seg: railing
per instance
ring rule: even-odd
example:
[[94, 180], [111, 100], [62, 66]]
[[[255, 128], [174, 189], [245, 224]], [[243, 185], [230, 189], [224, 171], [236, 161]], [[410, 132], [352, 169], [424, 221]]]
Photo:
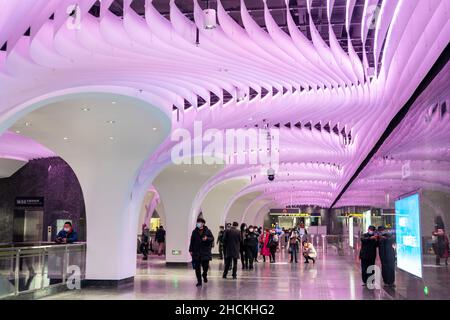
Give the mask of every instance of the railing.
[[85, 269], [86, 243], [76, 243], [74, 244], [56, 244], [25, 246], [22, 244], [17, 244], [0, 247], [0, 299], [35, 292], [46, 289], [66, 285], [66, 281], [72, 269], [76, 272], [79, 272], [78, 276], [80, 281], [84, 279]]

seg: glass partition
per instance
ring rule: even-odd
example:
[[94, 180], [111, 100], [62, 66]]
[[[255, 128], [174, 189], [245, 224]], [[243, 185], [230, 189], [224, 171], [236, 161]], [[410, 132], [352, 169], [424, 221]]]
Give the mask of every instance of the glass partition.
[[[396, 252], [397, 256], [397, 280], [399, 294], [410, 295], [412, 291], [416, 295], [432, 297], [439, 292], [447, 292], [447, 297], [450, 297], [450, 274], [448, 266], [449, 246], [448, 234], [450, 229], [450, 86], [450, 66], [447, 64], [415, 101], [411, 105], [401, 121], [393, 130], [368, 163], [337, 203], [336, 207], [359, 205], [370, 206], [374, 211], [381, 212], [378, 220], [372, 220], [370, 224], [382, 225], [393, 230], [402, 230], [402, 234], [397, 234]], [[405, 244], [423, 249], [417, 255], [422, 268], [416, 263], [412, 273], [412, 266], [405, 265], [399, 253], [404, 253]], [[419, 202], [412, 213], [411, 207], [395, 210], [399, 200], [416, 193]], [[417, 234], [416, 243], [410, 243], [413, 239], [410, 234], [403, 233], [408, 226], [406, 220], [398, 216], [399, 213], [410, 218], [416, 212], [418, 219], [414, 220], [414, 227]], [[399, 271], [406, 268], [409, 272]], [[419, 296], [409, 296], [409, 298], [416, 298]], [[405, 290], [408, 286], [413, 290]]]
[[85, 273], [85, 267], [86, 245], [82, 243], [78, 244], [58, 245], [53, 245], [26, 247], [18, 247], [0, 248], [0, 299], [11, 296], [15, 296], [26, 293], [35, 292], [49, 287], [65, 285], [68, 277], [75, 272], [79, 273], [79, 279], [83, 281]]

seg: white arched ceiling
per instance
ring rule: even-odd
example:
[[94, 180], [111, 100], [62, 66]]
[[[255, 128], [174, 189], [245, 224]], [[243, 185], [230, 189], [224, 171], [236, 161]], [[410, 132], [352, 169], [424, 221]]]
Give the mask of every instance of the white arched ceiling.
[[[215, 236], [218, 234], [220, 224], [223, 225], [222, 217], [224, 216], [226, 207], [229, 202], [236, 193], [237, 193], [250, 182], [246, 179], [234, 179], [232, 180], [227, 180], [221, 183], [215, 185], [214, 188], [209, 191], [204, 199], [201, 204], [200, 208], [207, 223], [208, 228], [210, 228]], [[213, 251], [218, 252], [218, 246], [215, 246]]]
[[228, 223], [229, 222], [238, 222], [242, 221], [242, 219], [247, 208], [254, 199], [261, 195], [261, 191], [255, 191], [257, 192], [252, 192], [241, 195], [236, 196], [229, 202], [225, 211], [224, 221]]
[[241, 222], [247, 223], [247, 225], [262, 225], [260, 221], [258, 221], [257, 216], [258, 212], [264, 207], [273, 201], [269, 199], [267, 199], [263, 194], [262, 196], [255, 198], [248, 206], [245, 211]]
[[[64, 96], [37, 109], [31, 106], [31, 111], [12, 126], [11, 131], [20, 131], [20, 135], [30, 138], [53, 150], [67, 162], [75, 172], [82, 188], [86, 207], [87, 225], [87, 255], [86, 278], [91, 279], [122, 279], [134, 275], [135, 269], [136, 226], [140, 211], [132, 212], [127, 211], [128, 205], [132, 198], [132, 188], [142, 163], [157, 146], [166, 138], [170, 131], [170, 121], [159, 109], [140, 100], [115, 94], [91, 93], [89, 94]], [[105, 248], [116, 248], [113, 250], [105, 250]]]
[[190, 237], [192, 231], [195, 227], [195, 223], [198, 213], [193, 206], [194, 200], [202, 186], [214, 175], [221, 170], [222, 166], [200, 165], [170, 165], [163, 169], [153, 181], [153, 185], [158, 191], [165, 210], [165, 227], [167, 231], [166, 238], [166, 262], [172, 263], [189, 262], [191, 258], [188, 251], [189, 242], [187, 241]]
[[151, 209], [153, 206], [156, 195], [153, 191], [148, 191], [145, 195], [144, 200], [143, 198], [141, 209], [139, 215], [139, 222], [137, 226], [137, 234], [141, 234], [142, 232], [142, 225], [145, 224], [149, 226], [150, 219], [153, 212]]
[[[276, 205], [282, 206], [291, 203], [293, 196], [298, 204], [330, 206], [372, 148], [391, 120], [412, 94], [450, 40], [450, 2], [446, 0], [418, 1], [406, 0], [382, 2], [375, 28], [374, 53], [366, 52], [373, 13], [368, 11], [380, 1], [368, 0], [364, 2], [364, 13], [361, 19], [361, 33], [357, 38], [363, 45], [363, 53], [355, 53], [350, 36], [355, 0], [346, 1], [345, 22], [348, 49], [344, 50], [338, 42], [334, 28], [328, 27], [328, 43], [323, 39], [313, 18], [308, 19], [311, 39], [307, 38], [295, 23], [291, 8], [286, 6], [287, 30], [276, 24], [268, 3], [263, 5], [265, 31], [255, 21], [243, 1], [235, 0], [240, 9], [241, 26], [226, 11], [221, 1], [217, 1], [217, 28], [206, 30], [203, 26], [204, 17], [198, 2], [194, 1], [193, 21], [185, 16], [174, 1], [170, 1], [169, 19], [160, 14], [151, 0], [145, 0], [145, 15], [138, 15], [131, 7], [132, 0], [123, 0], [123, 17], [118, 17], [109, 10], [112, 0], [101, 0], [99, 18], [88, 13], [96, 0], [76, 0], [82, 13], [79, 28], [73, 25], [74, 19], [67, 14], [67, 8], [73, 1], [24, 0], [20, 1], [3, 1], [0, 16], [0, 47], [6, 42], [6, 51], [0, 51], [0, 133], [26, 113], [28, 106], [65, 94], [94, 91], [114, 92], [146, 101], [171, 117], [173, 129], [184, 128], [192, 132], [194, 121], [202, 121], [204, 129], [250, 128], [263, 126], [263, 118], [272, 127], [280, 127], [279, 168], [274, 183], [267, 183], [264, 165], [229, 165], [209, 180], [205, 189], [196, 189], [192, 207], [197, 208], [208, 191], [223, 180], [245, 177], [251, 179], [248, 191], [264, 193]], [[177, 143], [167, 138], [146, 160], [135, 182], [128, 211], [138, 212], [145, 194], [155, 177], [171, 162], [170, 151]], [[334, 1], [326, 1], [326, 13], [329, 24], [334, 11]], [[373, 54], [376, 65], [372, 76], [369, 71], [369, 54]], [[313, 2], [307, 0], [307, 14], [310, 18]], [[238, 99], [237, 91], [248, 93], [243, 100]], [[196, 27], [201, 41], [196, 43]], [[24, 35], [30, 26], [30, 36]]]
[[11, 176], [26, 164], [30, 160], [55, 156], [53, 152], [33, 140], [20, 135], [20, 131], [14, 132], [8, 131], [1, 135], [0, 136], [0, 178], [6, 178]]
[[[0, 93], [3, 102], [0, 111], [1, 123], [22, 104], [35, 98], [83, 85], [114, 86], [134, 90], [134, 94], [147, 98], [173, 116], [173, 127], [192, 128], [193, 120], [201, 120], [207, 128], [252, 127], [267, 119], [270, 125], [278, 124], [285, 128], [280, 149], [280, 162], [295, 164], [290, 170], [303, 174], [309, 172], [311, 164], [333, 165], [340, 169], [340, 174], [318, 179], [329, 183], [331, 196], [305, 197], [298, 200], [307, 204], [330, 205], [371, 149], [391, 119], [410, 96], [447, 44], [450, 36], [449, 2], [445, 0], [421, 1], [386, 1], [382, 3], [375, 26], [370, 24], [375, 13], [370, 11], [378, 1], [365, 1], [360, 40], [367, 45], [369, 29], [375, 27], [374, 58], [377, 63], [373, 77], [368, 74], [368, 52], [364, 51], [361, 58], [355, 52], [349, 37], [347, 52], [342, 48], [330, 23], [334, 10], [334, 1], [327, 1], [326, 13], [329, 24], [329, 45], [322, 37], [313, 19], [309, 19], [311, 41], [296, 27], [290, 8], [286, 7], [287, 33], [278, 26], [268, 4], [264, 4], [264, 20], [267, 32], [257, 25], [242, 0], [239, 4], [243, 28], [226, 11], [221, 2], [216, 3], [218, 27], [209, 31], [203, 28], [203, 11], [194, 0], [194, 22], [183, 15], [175, 2], [170, 0], [170, 21], [160, 14], [151, 0], [146, 1], [144, 17], [132, 10], [130, 0], [123, 1], [123, 17], [118, 17], [108, 10], [112, 0], [100, 2], [100, 17], [87, 13], [96, 0], [77, 0], [82, 15], [79, 28], [71, 28], [73, 19], [66, 14], [71, 1], [37, 1], [4, 2], [0, 23], [0, 43], [7, 42], [6, 51], [0, 51]], [[157, 171], [156, 160], [165, 157], [175, 143], [167, 140], [146, 163], [137, 181], [151, 181]], [[349, 31], [356, 2], [348, 0], [346, 4], [345, 28]], [[257, 94], [240, 102], [236, 98], [236, 87], [248, 93], [253, 89]], [[316, 178], [302, 180], [308, 185], [316, 186]], [[225, 101], [223, 89], [232, 94], [232, 100]], [[253, 166], [251, 175], [260, 175], [261, 168]], [[307, 0], [307, 15], [311, 14], [312, 2]], [[200, 42], [196, 44], [195, 28], [199, 28]], [[211, 101], [210, 92], [217, 96], [217, 101]], [[30, 36], [23, 35], [30, 25]], [[47, 18], [54, 13], [54, 19]], [[285, 190], [280, 189], [281, 197]]]

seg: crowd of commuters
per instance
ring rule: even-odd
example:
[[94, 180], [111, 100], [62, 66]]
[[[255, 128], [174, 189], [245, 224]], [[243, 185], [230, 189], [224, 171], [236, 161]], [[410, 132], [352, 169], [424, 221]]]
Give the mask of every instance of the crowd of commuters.
[[[219, 259], [224, 260], [223, 278], [226, 279], [230, 270], [233, 279], [237, 278], [238, 263], [240, 259], [242, 270], [254, 270], [254, 264], [260, 262], [259, 257], [265, 262], [276, 263], [276, 252], [285, 250], [289, 253], [290, 263], [298, 263], [298, 256], [302, 253], [305, 265], [311, 261], [315, 265], [317, 253], [309, 238], [307, 230], [302, 222], [296, 228], [286, 229], [277, 227], [264, 229], [260, 226], [254, 226], [243, 223], [239, 226], [238, 222], [228, 223], [224, 226], [220, 226], [216, 241], [211, 231], [207, 227], [203, 218], [198, 218], [191, 236], [189, 251], [192, 257], [192, 265], [195, 270], [198, 286], [208, 282], [207, 276], [209, 267], [209, 263], [212, 259], [212, 250], [214, 244], [218, 244]], [[369, 278], [375, 271], [376, 260], [378, 255], [380, 261], [382, 278], [385, 286], [395, 287], [395, 272], [396, 258], [394, 233], [384, 227], [369, 226], [367, 232], [361, 235], [361, 246], [359, 254], [363, 286], [367, 286]], [[142, 230], [140, 249], [146, 261], [149, 251], [159, 255], [164, 254], [166, 232], [161, 225], [157, 230], [153, 242], [148, 228], [144, 223]], [[436, 265], [440, 265], [441, 258], [448, 266], [449, 248], [449, 241], [442, 221], [437, 219], [432, 236], [432, 248], [436, 256]], [[57, 234], [56, 243], [71, 243], [77, 240], [77, 235], [70, 222], [66, 222], [63, 229]], [[156, 243], [155, 249], [152, 244]]]
[[218, 246], [219, 258], [224, 260], [224, 268], [222, 277], [226, 279], [230, 271], [233, 279], [237, 278], [238, 265], [240, 260], [242, 270], [254, 270], [254, 264], [260, 262], [257, 257], [262, 256], [263, 262], [275, 263], [277, 251], [287, 250], [290, 254], [290, 263], [298, 263], [298, 256], [300, 251], [305, 260], [303, 263], [316, 262], [317, 253], [312, 243], [308, 241], [307, 231], [304, 225], [300, 224], [297, 228], [287, 230], [281, 229], [277, 226], [271, 229], [250, 225], [243, 223], [239, 226], [238, 222], [229, 223], [225, 226], [220, 226], [216, 241], [203, 218], [198, 218], [196, 226], [191, 235], [189, 249], [192, 259], [192, 265], [196, 275], [198, 287], [208, 282], [208, 277], [209, 263], [212, 259], [212, 248], [216, 243]]
[[138, 244], [139, 252], [143, 254], [143, 260], [147, 260], [150, 252], [156, 254], [160, 256], [164, 254], [165, 250], [166, 232], [163, 226], [161, 226], [157, 229], [155, 234], [154, 239], [151, 237], [150, 230], [146, 224], [144, 223], [142, 226], [141, 238]]

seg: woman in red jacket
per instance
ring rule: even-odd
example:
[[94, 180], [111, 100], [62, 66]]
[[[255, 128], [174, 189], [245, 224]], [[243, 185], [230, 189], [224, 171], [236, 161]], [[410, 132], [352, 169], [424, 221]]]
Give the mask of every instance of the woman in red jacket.
[[262, 244], [261, 253], [262, 257], [263, 255], [263, 260], [265, 263], [266, 259], [266, 256], [270, 256], [271, 255], [270, 250], [268, 246], [270, 234], [268, 229], [265, 229], [265, 230], [261, 236], [260, 237], [260, 243]]

